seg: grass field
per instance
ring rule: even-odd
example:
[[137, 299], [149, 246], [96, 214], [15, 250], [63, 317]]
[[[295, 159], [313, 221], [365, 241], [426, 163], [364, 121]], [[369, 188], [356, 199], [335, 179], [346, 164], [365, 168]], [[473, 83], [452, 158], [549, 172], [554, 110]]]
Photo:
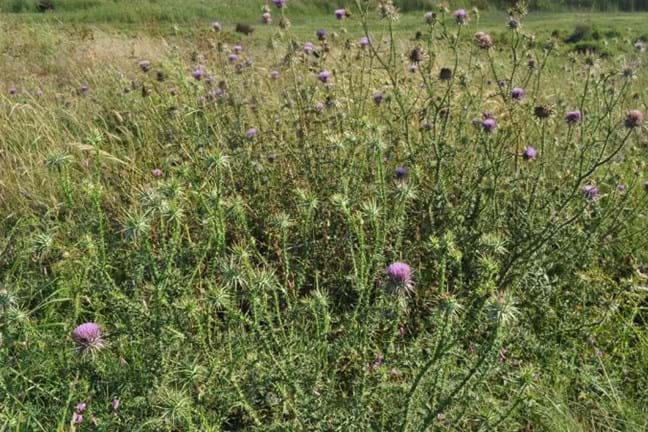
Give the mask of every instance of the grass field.
[[[336, 20], [332, 3], [289, 1], [286, 9], [270, 8], [272, 24], [260, 24], [262, 1], [108, 2], [84, 0], [61, 2], [55, 13], [33, 13], [34, 1], [0, 1], [0, 342], [0, 431], [606, 431], [648, 430], [648, 130], [644, 115], [648, 110], [648, 14], [515, 13], [513, 22], [502, 12], [442, 12], [407, 11], [397, 16], [388, 2], [348, 2], [351, 17]], [[234, 31], [236, 23], [254, 23], [254, 34], [247, 36]]]

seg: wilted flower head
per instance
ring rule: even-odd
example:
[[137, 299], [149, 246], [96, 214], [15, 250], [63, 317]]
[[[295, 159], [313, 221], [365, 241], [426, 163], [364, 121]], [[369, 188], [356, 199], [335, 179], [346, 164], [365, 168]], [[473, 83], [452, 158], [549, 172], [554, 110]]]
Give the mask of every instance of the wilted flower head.
[[448, 81], [452, 79], [453, 72], [452, 71], [450, 68], [441, 68], [439, 75], [439, 79], [444, 81]]
[[213, 21], [211, 24], [211, 28], [216, 32], [220, 32], [222, 28], [221, 23], [217, 21]]
[[114, 411], [117, 411], [119, 409], [120, 405], [120, 400], [116, 398], [114, 398], [112, 402], [112, 407]]
[[139, 68], [144, 72], [146, 72], [150, 71], [151, 67], [151, 63], [147, 60], [143, 60], [138, 63]]
[[365, 36], [364, 36], [359, 39], [359, 44], [362, 49], [365, 49], [368, 45], [369, 47], [370, 42], [369, 38]]
[[265, 24], [270, 24], [272, 21], [272, 16], [270, 12], [264, 12], [262, 15], [262, 23]]
[[327, 39], [327, 32], [325, 29], [321, 28], [316, 31], [316, 35], [318, 40], [321, 41], [323, 41]]
[[342, 20], [346, 18], [348, 15], [348, 13], [346, 9], [342, 8], [338, 9], [336, 9], [334, 13], [336, 17], [338, 20]]
[[379, 12], [382, 19], [396, 20], [399, 19], [399, 11], [394, 4], [392, 0], [381, 0], [379, 4]]
[[430, 25], [435, 23], [437, 18], [437, 14], [435, 12], [429, 11], [424, 14], [424, 20], [427, 24], [431, 24]]
[[409, 265], [403, 262], [396, 262], [389, 265], [385, 271], [388, 278], [387, 285], [388, 291], [393, 294], [407, 294], [413, 292], [414, 287], [412, 277], [412, 271]]
[[246, 136], [248, 139], [252, 139], [252, 138], [256, 137], [257, 133], [257, 129], [255, 128], [251, 128], [246, 131]]
[[462, 25], [466, 24], [466, 23], [468, 19], [468, 15], [465, 9], [457, 9], [453, 14], [454, 17], [457, 24]]
[[565, 121], [569, 124], [576, 124], [580, 122], [582, 116], [580, 111], [576, 110], [577, 111], [571, 111], [566, 113], [565, 117]]
[[423, 51], [420, 47], [416, 47], [410, 52], [409, 56], [409, 59], [411, 62], [416, 64], [421, 62], [423, 59], [424, 54]]
[[594, 200], [598, 198], [599, 194], [599, 190], [596, 186], [592, 185], [587, 185], [582, 188], [582, 192], [584, 197], [589, 200]]
[[474, 38], [475, 42], [479, 48], [485, 49], [489, 49], [493, 46], [493, 42], [492, 38], [489, 34], [482, 32], [479, 32], [475, 33]]
[[537, 155], [537, 151], [534, 147], [530, 146], [527, 146], [523, 154], [524, 161], [525, 160], [532, 160], [536, 159]]
[[402, 167], [397, 167], [395, 170], [395, 175], [396, 179], [400, 180], [404, 179], [408, 176], [408, 172], [407, 168], [400, 166]]
[[310, 42], [306, 42], [305, 44], [304, 42], [303, 51], [307, 54], [312, 54], [314, 50], [314, 47], [312, 43]]
[[497, 127], [496, 119], [492, 118], [487, 118], [482, 121], [482, 128], [486, 133], [490, 133], [494, 131]]
[[280, 9], [285, 7], [287, 2], [287, 0], [272, 0], [274, 5], [278, 8]]
[[83, 96], [89, 92], [89, 86], [85, 84], [84, 84], [80, 86], [79, 91]]
[[515, 17], [511, 16], [510, 15], [508, 23], [508, 27], [513, 30], [515, 30], [519, 28], [520, 27], [520, 23]]
[[327, 70], [322, 70], [318, 75], [318, 79], [323, 83], [328, 83], [330, 79], [331, 75], [331, 72]]
[[534, 109], [534, 114], [537, 118], [541, 119], [545, 119], [550, 117], [553, 113], [554, 112], [552, 108], [550, 106], [540, 105], [541, 106], [536, 106]]
[[625, 127], [630, 129], [640, 127], [644, 120], [644, 115], [641, 111], [634, 109], [636, 110], [630, 110], [626, 115], [625, 122], [624, 120]]
[[99, 325], [93, 322], [88, 322], [78, 326], [73, 330], [72, 337], [77, 346], [78, 349], [84, 352], [90, 352], [99, 350], [104, 347], [104, 343]]
[[511, 95], [514, 100], [518, 100], [518, 101], [523, 99], [524, 95], [525, 94], [523, 89], [518, 87], [512, 89]]

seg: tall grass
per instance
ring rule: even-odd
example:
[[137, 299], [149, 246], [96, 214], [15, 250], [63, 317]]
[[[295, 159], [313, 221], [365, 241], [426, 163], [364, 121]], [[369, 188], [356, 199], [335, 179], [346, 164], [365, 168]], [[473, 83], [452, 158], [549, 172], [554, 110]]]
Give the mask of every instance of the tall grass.
[[[103, 39], [101, 33], [77, 34], [55, 27], [4, 29], [3, 41], [13, 36], [14, 51], [36, 56], [39, 70], [21, 71], [21, 59], [3, 66], [11, 80], [0, 100], [0, 427], [9, 430], [536, 430], [646, 430], [646, 288], [648, 250], [645, 124], [629, 123], [629, 110], [647, 111], [646, 73], [635, 65], [645, 57], [628, 38], [614, 39], [617, 58], [563, 53], [555, 39], [537, 39], [522, 28], [503, 27], [488, 50], [475, 45], [476, 16], [465, 27], [440, 10], [433, 24], [420, 23], [418, 39], [399, 38], [396, 16], [376, 23], [376, 4], [357, 1], [351, 19], [337, 22], [310, 55], [293, 32], [275, 25], [292, 10], [276, 11], [268, 39], [247, 43], [234, 59], [235, 34], [200, 29], [192, 41]], [[106, 346], [91, 351], [72, 332], [84, 322], [98, 322]], [[394, 262], [408, 263], [412, 276], [399, 279], [386, 270]], [[364, 33], [372, 43], [363, 47], [351, 31]], [[581, 111], [580, 121], [566, 122], [567, 111]], [[524, 88], [524, 97], [514, 97], [513, 88]]]

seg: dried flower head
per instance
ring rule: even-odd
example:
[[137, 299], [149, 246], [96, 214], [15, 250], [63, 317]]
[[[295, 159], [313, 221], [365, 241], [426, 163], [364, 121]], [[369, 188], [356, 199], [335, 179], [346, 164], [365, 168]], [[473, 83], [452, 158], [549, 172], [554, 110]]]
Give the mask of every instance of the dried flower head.
[[624, 123], [626, 128], [632, 129], [633, 128], [637, 128], [641, 126], [644, 120], [644, 114], [640, 111], [635, 109], [627, 112], [626, 117]]
[[493, 47], [493, 42], [492, 38], [489, 34], [482, 32], [478, 32], [474, 34], [474, 39], [477, 46], [482, 49], [489, 49]]

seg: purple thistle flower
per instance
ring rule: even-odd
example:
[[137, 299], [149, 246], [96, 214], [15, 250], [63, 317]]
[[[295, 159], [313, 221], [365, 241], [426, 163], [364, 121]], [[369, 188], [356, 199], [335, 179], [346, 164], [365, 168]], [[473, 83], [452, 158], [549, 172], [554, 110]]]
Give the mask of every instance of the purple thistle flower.
[[221, 23], [217, 21], [213, 21], [211, 24], [211, 28], [216, 32], [220, 32], [222, 28]]
[[482, 121], [481, 126], [482, 124], [482, 129], [487, 133], [491, 133], [497, 128], [497, 124], [495, 119], [493, 118], [487, 118]]
[[143, 60], [138, 63], [139, 68], [145, 73], [150, 71], [151, 67], [151, 63], [147, 60]]
[[251, 128], [246, 131], [246, 137], [249, 139], [251, 139], [257, 136], [257, 129], [255, 128]]
[[323, 41], [327, 39], [327, 32], [326, 30], [322, 28], [323, 29], [318, 29], [316, 32], [317, 39], [320, 41]]
[[362, 49], [364, 49], [370, 45], [370, 40], [368, 37], [364, 36], [359, 39], [359, 44]]
[[318, 79], [323, 83], [328, 83], [330, 79], [331, 75], [331, 72], [327, 70], [322, 70], [318, 75]]
[[390, 293], [395, 294], [407, 294], [413, 292], [414, 286], [412, 278], [412, 270], [408, 264], [401, 262], [396, 262], [389, 265], [385, 271], [388, 278], [387, 288]]
[[228, 56], [228, 59], [229, 63], [233, 64], [234, 63], [238, 60], [238, 55], [234, 53], [230, 53]]
[[85, 84], [84, 84], [80, 86], [79, 91], [83, 96], [89, 92], [89, 86]]
[[346, 18], [348, 14], [346, 10], [347, 9], [341, 8], [336, 10], [335, 10], [334, 14], [338, 20], [342, 20]]
[[401, 180], [402, 180], [408, 177], [408, 172], [407, 168], [400, 166], [402, 167], [397, 167], [395, 170], [395, 175], [396, 179]]
[[285, 7], [287, 2], [287, 0], [272, 0], [274, 5], [278, 8], [280, 9]]
[[262, 14], [262, 23], [265, 24], [270, 24], [272, 21], [272, 16], [270, 12], [266, 12]]
[[566, 113], [565, 117], [565, 121], [569, 124], [571, 125], [579, 123], [581, 120], [582, 116], [580, 111], [576, 110], [577, 111], [571, 111]]
[[626, 190], [626, 185], [622, 184], [618, 184], [616, 187], [617, 192], [622, 193], [624, 193]]
[[582, 192], [584, 197], [589, 200], [596, 200], [599, 196], [599, 190], [596, 186], [592, 185], [587, 185], [582, 188]]
[[201, 66], [197, 66], [192, 72], [192, 74], [193, 78], [199, 81], [202, 79], [205, 73], [205, 71], [203, 67]]
[[78, 326], [73, 330], [72, 337], [76, 344], [78, 349], [84, 352], [90, 351], [96, 351], [104, 347], [104, 343], [99, 325], [93, 322], [88, 322]]
[[318, 102], [314, 105], [314, 109], [317, 113], [321, 114], [325, 110], [326, 106], [322, 101]]
[[162, 170], [158, 168], [156, 168], [151, 171], [152, 176], [156, 178], [160, 178], [163, 174]]
[[523, 99], [524, 95], [525, 94], [523, 89], [518, 87], [512, 89], [511, 95], [514, 100], [518, 100], [518, 101]]
[[424, 16], [424, 21], [428, 24], [434, 24], [436, 21], [437, 16], [435, 12], [429, 11], [430, 12], [426, 12]]
[[120, 400], [116, 398], [112, 400], [112, 407], [114, 411], [117, 411], [119, 409], [120, 405]]
[[280, 75], [279, 71], [275, 70], [272, 70], [270, 73], [270, 75], [271, 79], [276, 80], [280, 77]]
[[238, 54], [242, 52], [243, 50], [243, 46], [241, 44], [237, 44], [233, 46], [233, 51]]
[[73, 418], [73, 422], [75, 425], [79, 425], [82, 424], [84, 418], [83, 415], [82, 415], [78, 413], [74, 413]]
[[12, 95], [16, 95], [17, 93], [18, 92], [16, 86], [12, 84], [9, 88], [9, 94]]
[[373, 100], [376, 105], [380, 105], [384, 100], [384, 94], [381, 92], [375, 92], [373, 96]]
[[454, 17], [457, 24], [462, 25], [466, 24], [466, 22], [468, 19], [468, 15], [465, 9], [457, 9], [453, 14]]
[[530, 146], [527, 146], [523, 154], [523, 159], [529, 161], [527, 160], [532, 160], [536, 159], [537, 155], [537, 151], [534, 147]]
[[314, 49], [314, 47], [312, 43], [310, 42], [305, 42], [303, 48], [304, 53], [308, 54], [309, 55], [313, 53]]
[[84, 413], [86, 409], [87, 406], [85, 402], [80, 402], [76, 405], [75, 410], [76, 412], [80, 414]]

